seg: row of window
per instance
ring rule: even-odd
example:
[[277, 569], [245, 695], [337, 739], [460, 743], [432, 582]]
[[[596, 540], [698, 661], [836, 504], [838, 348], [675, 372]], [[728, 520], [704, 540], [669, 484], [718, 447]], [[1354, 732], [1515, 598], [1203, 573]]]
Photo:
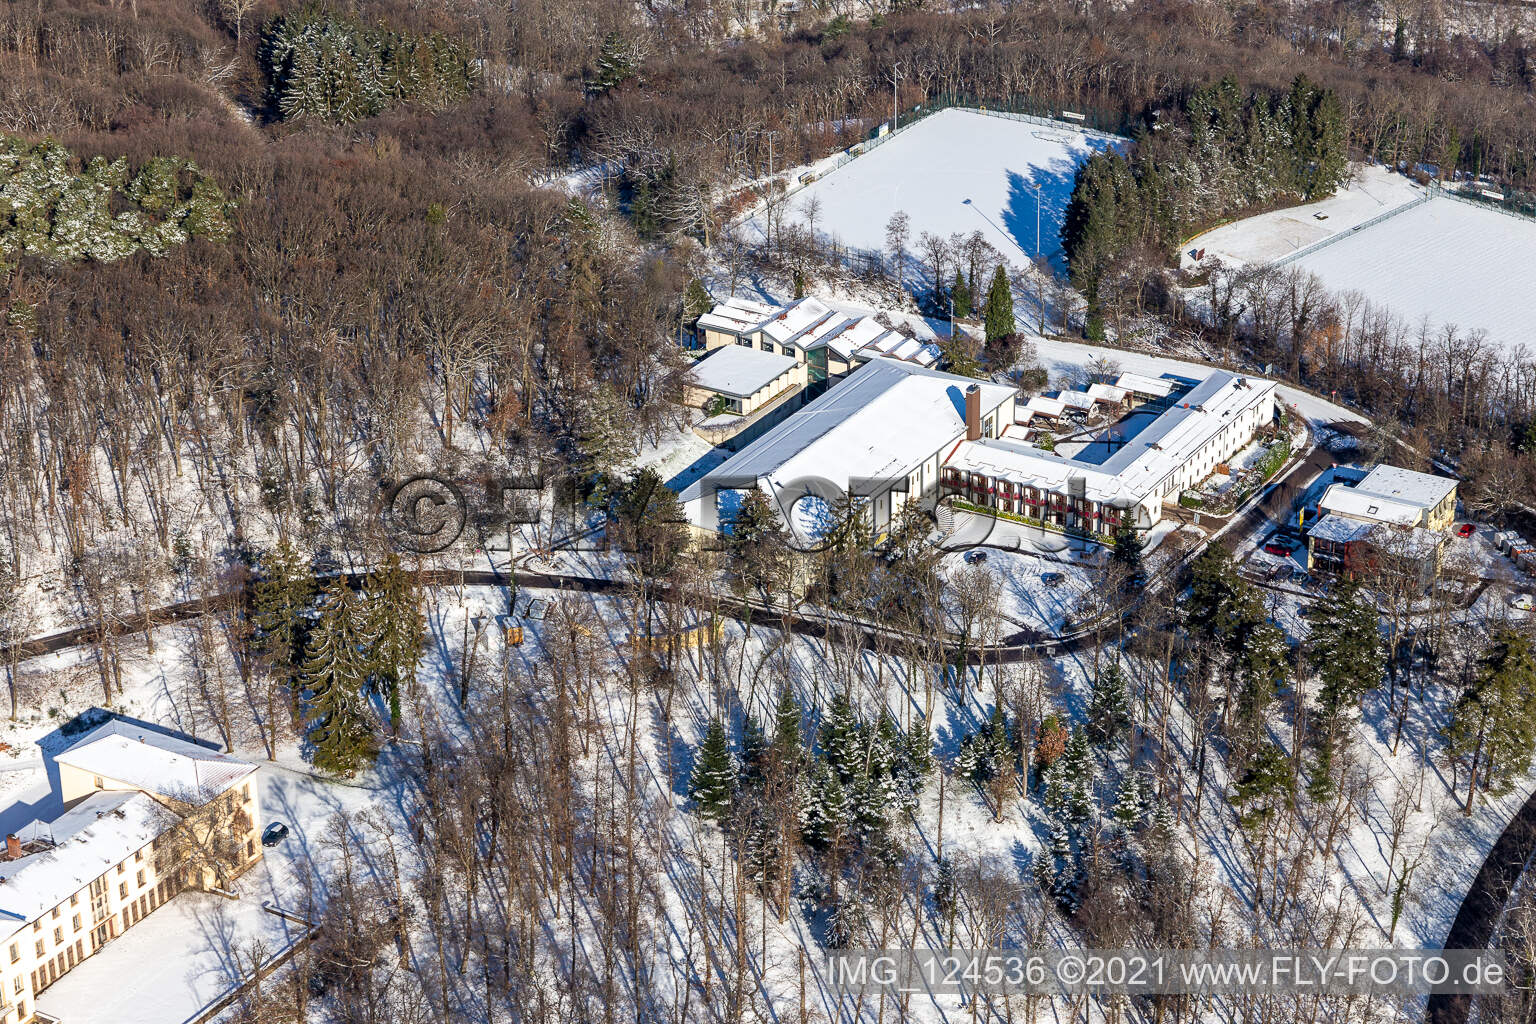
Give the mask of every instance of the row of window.
[[[761, 350], [770, 354], [775, 352], [775, 345], [767, 339], [762, 339], [759, 346]], [[781, 354], [794, 358], [798, 358], [795, 350], [791, 345], [780, 346]], [[751, 348], [753, 343], [748, 339], [738, 339], [737, 344], [743, 347]]]

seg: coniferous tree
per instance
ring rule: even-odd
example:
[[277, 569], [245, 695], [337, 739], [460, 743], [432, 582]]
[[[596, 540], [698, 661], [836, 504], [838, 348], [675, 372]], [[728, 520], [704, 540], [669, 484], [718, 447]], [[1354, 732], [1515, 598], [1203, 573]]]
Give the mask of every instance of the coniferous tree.
[[742, 734], [743, 774], [746, 779], [753, 782], [761, 782], [766, 773], [769, 745], [761, 724], [755, 715], [749, 712], [743, 717]]
[[318, 621], [310, 632], [300, 678], [303, 717], [312, 751], [312, 763], [320, 770], [347, 777], [378, 754], [372, 722], [362, 695], [371, 667], [364, 609], [343, 579], [336, 578], [325, 589]]
[[1318, 698], [1324, 718], [1335, 718], [1348, 708], [1356, 706], [1362, 695], [1379, 684], [1385, 671], [1386, 655], [1377, 612], [1353, 581], [1340, 581], [1325, 598], [1314, 606], [1310, 643], [1312, 663], [1317, 666], [1320, 679]]
[[1207, 636], [1215, 636], [1223, 619], [1223, 614], [1239, 590], [1241, 583], [1229, 551], [1218, 544], [1210, 544], [1191, 566], [1192, 580], [1190, 593], [1184, 605], [1185, 624], [1194, 632]]
[[716, 717], [709, 725], [690, 778], [689, 793], [703, 816], [718, 821], [723, 819], [730, 812], [736, 789], [737, 773], [723, 723]]
[[957, 267], [950, 293], [950, 297], [954, 317], [961, 319], [968, 318], [972, 311], [972, 295], [969, 287], [961, 271]]
[[1258, 832], [1269, 826], [1279, 811], [1292, 802], [1295, 780], [1291, 760], [1282, 749], [1271, 743], [1266, 743], [1257, 750], [1244, 774], [1236, 782], [1233, 792], [1233, 804], [1240, 809], [1239, 819], [1243, 826], [1251, 831]]
[[1234, 715], [1238, 737], [1242, 742], [1252, 742], [1262, 733], [1267, 712], [1276, 694], [1278, 681], [1286, 671], [1288, 650], [1284, 631], [1272, 622], [1260, 619], [1242, 637], [1238, 662], [1237, 697]]
[[426, 625], [420, 604], [420, 594], [411, 575], [403, 567], [397, 555], [391, 553], [380, 567], [370, 574], [366, 586], [368, 622], [365, 629], [371, 639], [372, 664], [368, 684], [369, 689], [383, 697], [388, 707], [391, 733], [398, 735], [400, 723], [400, 693], [402, 685], [414, 686], [417, 666], [424, 650]]
[[1128, 586], [1140, 586], [1144, 579], [1143, 553], [1145, 545], [1140, 535], [1130, 525], [1125, 525], [1115, 532], [1111, 556], [1111, 560], [1125, 570]]
[[700, 280], [696, 277], [691, 278], [683, 296], [682, 311], [685, 324], [691, 324], [712, 307], [713, 301], [708, 291]]
[[1115, 803], [1110, 813], [1117, 824], [1124, 829], [1129, 830], [1139, 823], [1145, 810], [1145, 794], [1141, 779], [1134, 770], [1128, 770], [1121, 779]]
[[842, 781], [847, 782], [861, 774], [862, 758], [861, 727], [853, 711], [850, 696], [846, 690], [840, 688], [833, 695], [827, 714], [820, 727], [818, 741], [828, 766], [833, 769]]
[[988, 293], [983, 313], [986, 341], [990, 344], [1016, 331], [1013, 308], [1013, 299], [1008, 279], [1003, 266], [999, 265], [996, 269]]
[[785, 763], [799, 762], [803, 755], [801, 724], [802, 720], [802, 710], [791, 687], [786, 684], [780, 690], [774, 718], [775, 728], [772, 746], [778, 760]]
[[1130, 705], [1122, 670], [1118, 660], [1111, 660], [1100, 673], [1093, 686], [1087, 709], [1087, 737], [1096, 744], [1103, 745], [1117, 741], [1122, 737], [1131, 724]]
[[748, 589], [767, 594], [777, 586], [786, 583], [791, 557], [788, 535], [778, 511], [766, 493], [754, 486], [745, 490], [735, 514], [731, 519], [725, 541], [727, 553], [737, 571], [736, 576]]
[[600, 52], [595, 62], [594, 74], [588, 83], [588, 88], [595, 94], [606, 93], [634, 76], [638, 70], [638, 63], [633, 49], [618, 32], [609, 32], [603, 39]]
[[274, 676], [292, 681], [303, 658], [306, 626], [305, 618], [315, 598], [316, 582], [307, 560], [301, 557], [285, 537], [271, 550], [262, 555], [258, 563], [258, 573], [253, 589], [254, 645], [267, 668]]
[[1083, 293], [1088, 305], [1086, 333], [1091, 340], [1103, 339], [1103, 315], [1100, 291], [1101, 283], [1120, 253], [1131, 241], [1129, 225], [1136, 187], [1129, 163], [1119, 154], [1112, 151], [1093, 155], [1078, 170], [1073, 193], [1064, 216], [1062, 231], [1063, 250], [1068, 260], [1072, 283]]
[[852, 807], [845, 789], [836, 772], [830, 769], [823, 760], [817, 759], [812, 764], [805, 797], [800, 813], [801, 831], [807, 843], [814, 847], [821, 849], [840, 844], [848, 832], [852, 818]]

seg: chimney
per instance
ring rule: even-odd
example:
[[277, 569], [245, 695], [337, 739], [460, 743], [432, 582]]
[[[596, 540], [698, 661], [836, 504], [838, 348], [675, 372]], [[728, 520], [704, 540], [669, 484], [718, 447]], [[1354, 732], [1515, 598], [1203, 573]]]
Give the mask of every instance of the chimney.
[[19, 859], [23, 856], [21, 843], [18, 837], [14, 834], [8, 834], [6, 838], [6, 847], [5, 860], [15, 860]]
[[970, 384], [965, 391], [965, 408], [966, 440], [975, 441], [981, 439], [981, 394], [979, 384]]

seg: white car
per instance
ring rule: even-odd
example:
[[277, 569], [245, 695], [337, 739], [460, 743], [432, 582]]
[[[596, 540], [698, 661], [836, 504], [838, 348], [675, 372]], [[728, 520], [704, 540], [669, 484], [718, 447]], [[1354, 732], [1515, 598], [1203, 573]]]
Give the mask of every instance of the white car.
[[1531, 594], [1525, 593], [1512, 594], [1508, 599], [1508, 603], [1511, 608], [1524, 611], [1530, 611], [1536, 608], [1536, 599]]

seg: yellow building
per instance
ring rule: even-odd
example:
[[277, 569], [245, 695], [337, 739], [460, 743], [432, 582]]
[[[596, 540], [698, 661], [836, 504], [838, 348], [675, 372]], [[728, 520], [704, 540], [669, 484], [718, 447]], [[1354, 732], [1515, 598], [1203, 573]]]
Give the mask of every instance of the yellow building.
[[49, 813], [7, 836], [0, 862], [0, 1024], [18, 1024], [35, 1018], [37, 995], [184, 889], [221, 890], [260, 860], [262, 852], [257, 825], [259, 797], [255, 765], [190, 740], [113, 717], [54, 757], [59, 782], [43, 805]]

